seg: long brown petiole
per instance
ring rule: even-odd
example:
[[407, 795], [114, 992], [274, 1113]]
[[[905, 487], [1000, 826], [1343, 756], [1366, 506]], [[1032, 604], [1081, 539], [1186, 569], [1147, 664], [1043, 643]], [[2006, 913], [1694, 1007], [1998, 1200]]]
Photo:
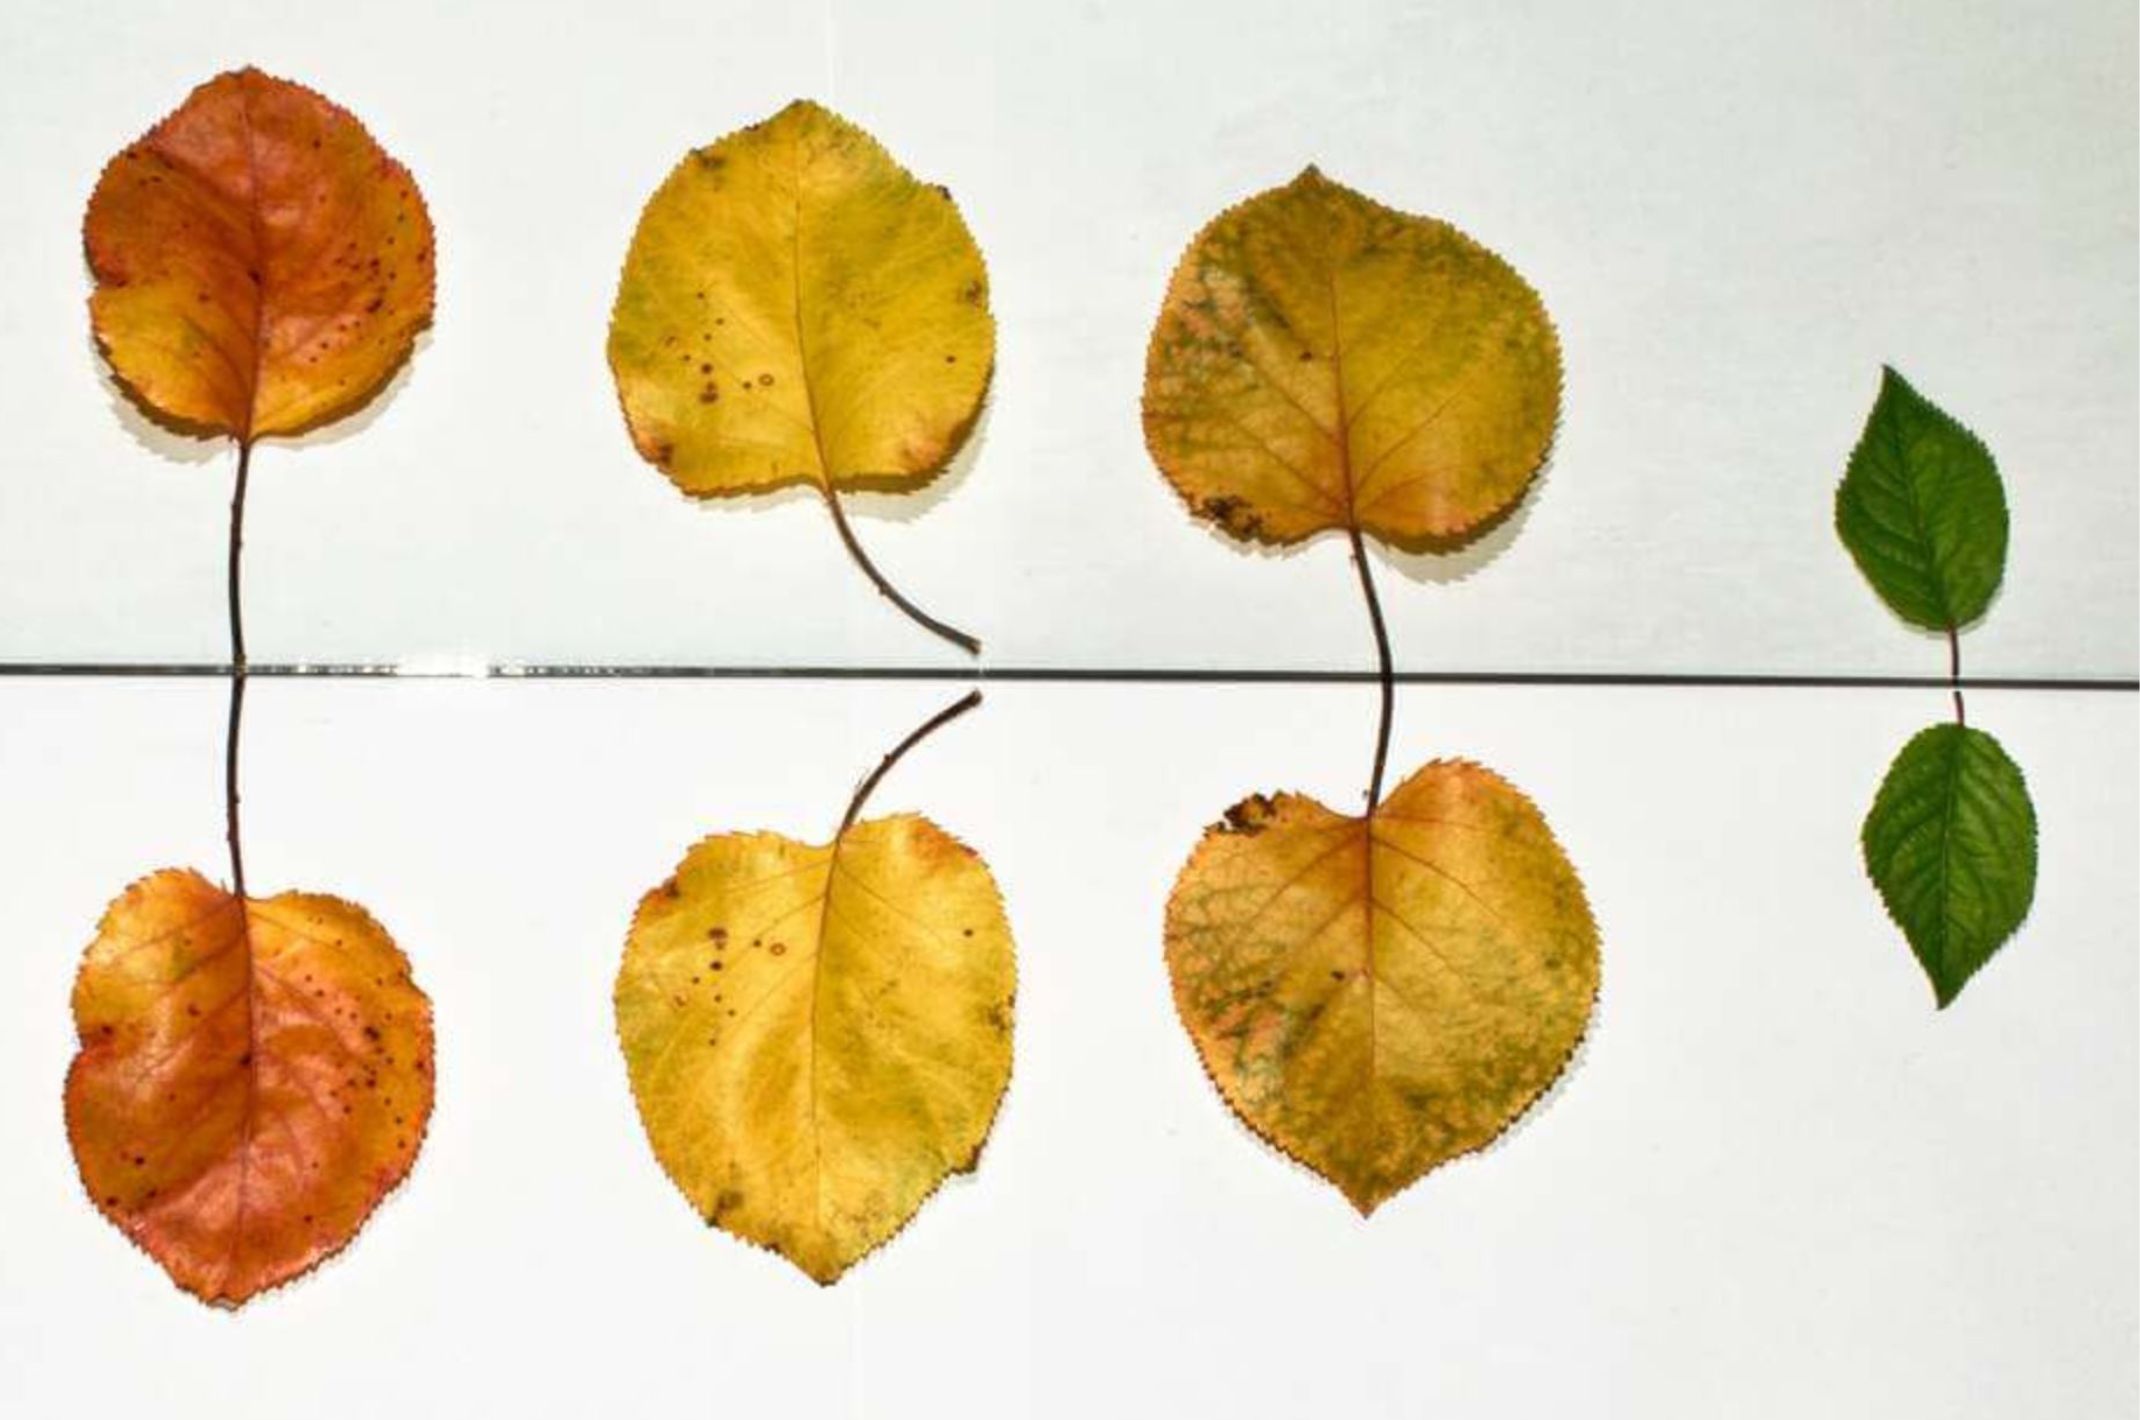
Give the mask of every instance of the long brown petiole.
[[1394, 681], [1391, 649], [1382, 611], [1372, 577], [1361, 531], [1355, 521], [1348, 529], [1353, 557], [1367, 605], [1378, 655], [1378, 676], [1380, 711], [1372, 773], [1367, 798], [1367, 813], [1372, 815], [1380, 801], [1392, 724]]
[[848, 805], [838, 831], [841, 836], [852, 826], [877, 785], [902, 756], [933, 732], [977, 706], [982, 701], [982, 692], [976, 688], [958, 701], [941, 710], [914, 730], [888, 753], [858, 787]]
[[935, 635], [960, 647], [971, 655], [978, 655], [981, 648], [976, 638], [927, 614], [901, 594], [879, 571], [862, 548], [850, 527], [835, 488], [828, 482], [819, 485], [840, 537], [854, 561], [880, 591], [911, 619]]
[[1957, 725], [1967, 726], [1961, 680], [1958, 628], [1951, 623], [1946, 627], [1949, 651], [1949, 680]]
[[225, 762], [226, 837], [229, 851], [234, 895], [243, 901], [246, 891], [240, 832], [239, 749], [243, 702], [248, 676], [241, 602], [241, 572], [244, 516], [252, 441], [241, 439], [231, 505], [228, 544], [227, 590], [231, 664]]

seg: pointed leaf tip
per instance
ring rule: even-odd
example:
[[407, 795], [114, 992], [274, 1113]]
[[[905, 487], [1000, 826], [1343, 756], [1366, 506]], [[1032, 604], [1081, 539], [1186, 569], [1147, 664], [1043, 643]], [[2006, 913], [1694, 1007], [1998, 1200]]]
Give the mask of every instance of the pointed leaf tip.
[[2009, 532], [2005, 492], [1994, 459], [1977, 436], [1925, 397], [1891, 366], [1883, 366], [1879, 392], [1835, 495], [1836, 533], [1875, 591], [1899, 617], [1934, 632], [1969, 625], [1983, 616], [2003, 579]]

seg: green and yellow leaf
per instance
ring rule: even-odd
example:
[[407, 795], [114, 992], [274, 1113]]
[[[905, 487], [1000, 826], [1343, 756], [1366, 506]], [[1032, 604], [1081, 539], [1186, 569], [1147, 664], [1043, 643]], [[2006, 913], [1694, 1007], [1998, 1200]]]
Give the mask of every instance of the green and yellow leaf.
[[1166, 954], [1177, 1008], [1211, 1078], [1232, 1109], [1263, 1138], [1334, 1183], [1364, 1216], [1435, 1167], [1496, 1139], [1560, 1075], [1586, 1030], [1599, 980], [1598, 935], [1577, 876], [1535, 806], [1497, 775], [1471, 763], [1439, 760], [1418, 771], [1365, 817], [1342, 815], [1298, 794], [1245, 799], [1205, 835], [1181, 873], [1166, 910]]
[[1446, 222], [1394, 211], [1310, 169], [1285, 186], [1262, 193], [1221, 214], [1198, 234], [1172, 277], [1148, 350], [1142, 421], [1150, 454], [1193, 512], [1241, 538], [1290, 545], [1323, 530], [1353, 528], [1404, 550], [1436, 550], [1471, 538], [1515, 507], [1546, 457], [1559, 413], [1560, 359], [1556, 336], [1539, 297], [1507, 263]]

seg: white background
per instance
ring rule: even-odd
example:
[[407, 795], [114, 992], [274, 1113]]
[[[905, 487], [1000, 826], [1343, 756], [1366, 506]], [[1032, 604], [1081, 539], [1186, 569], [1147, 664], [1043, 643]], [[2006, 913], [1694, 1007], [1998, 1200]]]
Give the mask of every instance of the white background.
[[642, 203], [685, 151], [811, 93], [874, 131], [918, 174], [951, 187], [989, 262], [1001, 352], [989, 410], [961, 467], [917, 516], [878, 498], [858, 530], [888, 574], [926, 608], [981, 635], [995, 664], [1365, 666], [1372, 654], [1338, 539], [1284, 557], [1244, 553], [1190, 519], [1144, 455], [1137, 415], [1144, 350], [1167, 274], [1202, 222], [1310, 163], [1396, 206], [1446, 216], [1504, 254], [1539, 288], [1562, 333], [1567, 363], [1563, 430], [1547, 477], [1520, 515], [1467, 554], [1384, 572], [1403, 667], [1924, 673], [1945, 650], [1895, 624], [1833, 539], [1831, 494], [1889, 361], [1987, 438], [2015, 505], [2009, 582], [1965, 652], [1980, 673], [2133, 676], [2138, 670], [2135, 447], [2140, 447], [2135, 9], [2130, 0], [1785, 4], [1676, 0], [1444, 4], [1023, 5], [368, 3], [295, 8], [197, 0], [160, 6], [0, 0], [6, 19], [1, 157], [13, 217], [0, 226], [0, 374], [10, 475], [0, 482], [0, 659], [219, 660], [228, 451], [148, 431], [99, 376], [87, 329], [78, 219], [102, 163], [214, 72], [248, 60], [309, 82], [357, 113], [418, 178], [439, 230], [438, 324], [386, 401], [302, 447], [261, 450], [250, 512], [253, 652], [262, 659], [957, 664], [960, 654], [910, 627], [859, 578], [817, 504], [694, 506], [630, 449], [603, 356], [616, 275]]
[[[704, 1226], [664, 1180], [638, 1130], [609, 1018], [609, 986], [632, 905], [706, 831], [760, 826], [822, 839], [863, 769], [957, 686], [783, 682], [256, 681], [246, 739], [250, 876], [363, 901], [407, 948], [439, 1016], [440, 1101], [418, 1169], [342, 1258], [232, 1316], [181, 1296], [81, 1196], [59, 1118], [72, 972], [106, 900], [165, 863], [222, 874], [220, 682], [0, 678], [0, 1412], [9, 1415], [1159, 1415], [2122, 1416], [2140, 1406], [2140, 741], [2131, 694], [1976, 692], [1969, 707], [2026, 769], [2044, 832], [2037, 906], [2017, 939], [1944, 1014], [1861, 874], [1855, 830], [1889, 757], [1946, 706], [1936, 691], [1405, 689], [1392, 765], [1475, 756], [1536, 796], [1585, 879], [1604, 934], [1604, 990], [1589, 1042], [1559, 1090], [1495, 1149], [1437, 1172], [1363, 1224], [1331, 1189], [1258, 1144], [1216, 1100], [1172, 1014], [1158, 940], [1163, 897], [1201, 826], [1248, 791], [1294, 788], [1349, 806], [1367, 767], [1371, 689], [1011, 685], [902, 764], [875, 807], [923, 809], [984, 851], [1003, 885], [1021, 951], [1017, 1067], [983, 1165], [832, 1291]], [[1418, 669], [1937, 673], [1945, 650], [1886, 613], [1833, 539], [1829, 498], [1887, 359], [1980, 431], [1999, 457], [2015, 512], [2008, 587], [1964, 649], [1980, 673], [2130, 677], [2139, 670], [2135, 9], [2114, 3], [1029, 6], [93, 5], [0, 0], [0, 414], [0, 661], [218, 661], [229, 455], [148, 431], [101, 378], [87, 336], [78, 216], [101, 163], [215, 71], [251, 60], [349, 105], [418, 176], [440, 229], [440, 321], [391, 396], [348, 427], [258, 454], [247, 566], [254, 655], [280, 661], [957, 665], [869, 592], [812, 503], [694, 509], [629, 450], [601, 355], [615, 272], [641, 202], [680, 154], [805, 93], [831, 102], [957, 196], [991, 264], [1001, 364], [976, 446], [918, 517], [865, 499], [859, 534], [923, 606], [982, 633], [995, 665], [1364, 667], [1372, 654], [1341, 547], [1247, 555], [1191, 524], [1142, 454], [1135, 413], [1145, 334], [1178, 250], [1214, 210], [1311, 162], [1393, 204], [1454, 219], [1517, 264], [1559, 320], [1569, 363], [1564, 430], [1548, 477], [1509, 527], [1457, 560], [1379, 561], [1401, 664]]]
[[2135, 1409], [2140, 1109], [2136, 745], [2129, 697], [1978, 693], [1970, 707], [2025, 766], [2045, 834], [2037, 905], [2019, 936], [1944, 1014], [1859, 871], [1855, 828], [1892, 751], [1943, 707], [1936, 693], [1410, 690], [1402, 698], [1394, 762], [1474, 755], [1535, 794], [1584, 878], [1603, 934], [1603, 989], [1589, 1041], [1554, 1096], [1493, 1149], [1434, 1173], [1363, 1223], [1333, 1189], [1263, 1147], [1222, 1107], [1174, 1017], [1159, 942], [1163, 898], [1201, 827], [1248, 790], [1291, 787], [1346, 804], [1365, 775], [1371, 688], [1003, 688], [895, 770], [875, 806], [920, 808], [987, 853], [1009, 905], [1021, 966], [1014, 1078], [978, 1173], [943, 1190], [896, 1241], [825, 1292], [778, 1259], [709, 1230], [665, 1179], [641, 1136], [611, 1022], [610, 988], [632, 907], [707, 830], [764, 826], [822, 842], [865, 765], [950, 693], [923, 686], [257, 682], [249, 699], [249, 877], [343, 894], [372, 907], [410, 954], [438, 1016], [439, 1101], [419, 1166], [343, 1256], [233, 1316], [185, 1298], [91, 1208], [76, 1179], [59, 1115], [72, 971], [104, 902], [137, 874], [176, 861], [220, 875], [220, 686], [210, 681], [16, 685], [8, 695], [9, 935], [0, 976], [0, 1410], [12, 1415], [1099, 1416], [2116, 1417]]

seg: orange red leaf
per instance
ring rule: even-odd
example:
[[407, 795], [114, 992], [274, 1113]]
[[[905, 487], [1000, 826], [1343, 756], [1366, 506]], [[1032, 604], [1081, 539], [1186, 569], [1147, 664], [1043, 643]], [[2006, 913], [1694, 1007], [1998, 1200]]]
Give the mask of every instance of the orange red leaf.
[[84, 1184], [98, 1207], [186, 1290], [207, 1301], [234, 1305], [306, 1271], [348, 1243], [382, 1197], [406, 1175], [423, 1140], [433, 1101], [431, 1008], [388, 933], [359, 907], [332, 897], [295, 893], [242, 901], [189, 870], [162, 870], [132, 885], [110, 906], [83, 961], [72, 998], [80, 1044], [64, 1091], [69, 1135]]
[[371, 398], [406, 358], [434, 308], [433, 233], [425, 205], [408, 171], [384, 153], [354, 117], [309, 89], [247, 68], [213, 78], [105, 168], [89, 204], [84, 237], [95, 286], [90, 307], [96, 339], [121, 383], [153, 414], [188, 431], [239, 439], [296, 433], [348, 413]]

